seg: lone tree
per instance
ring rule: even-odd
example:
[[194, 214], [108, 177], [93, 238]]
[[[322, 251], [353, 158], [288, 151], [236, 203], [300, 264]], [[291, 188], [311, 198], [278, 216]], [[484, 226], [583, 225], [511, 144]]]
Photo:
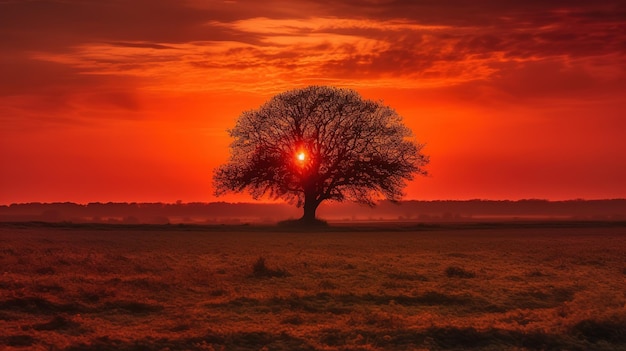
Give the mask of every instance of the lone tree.
[[255, 200], [267, 194], [274, 199], [281, 198], [305, 208], [301, 221], [308, 224], [317, 223], [316, 210], [323, 200], [343, 201], [347, 199], [373, 206], [376, 199], [381, 195], [392, 201], [400, 200], [406, 181], [413, 179], [413, 174], [426, 174], [423, 168], [428, 162], [428, 157], [420, 153], [423, 145], [413, 142], [411, 131], [402, 122], [402, 118], [392, 109], [379, 102], [363, 99], [356, 91], [324, 86], [311, 86], [293, 90], [276, 95], [258, 109], [242, 112], [235, 127], [227, 132], [235, 139], [230, 146], [231, 156], [229, 162], [216, 169], [214, 173], [215, 194], [219, 196], [227, 192], [240, 192], [247, 189]]

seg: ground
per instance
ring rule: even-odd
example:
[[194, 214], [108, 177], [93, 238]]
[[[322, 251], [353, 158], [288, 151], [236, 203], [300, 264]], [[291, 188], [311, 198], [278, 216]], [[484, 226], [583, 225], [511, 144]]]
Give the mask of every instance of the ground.
[[294, 231], [288, 228], [259, 227], [87, 226], [3, 225], [0, 229], [0, 349], [31, 350], [438, 350], [455, 349], [498, 350], [613, 350], [626, 348], [626, 225], [597, 223], [592, 225], [496, 225], [330, 228]]

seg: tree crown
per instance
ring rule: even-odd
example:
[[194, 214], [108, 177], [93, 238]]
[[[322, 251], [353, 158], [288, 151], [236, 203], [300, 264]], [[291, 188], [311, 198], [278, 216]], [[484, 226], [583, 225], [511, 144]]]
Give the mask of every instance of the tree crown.
[[282, 198], [301, 205], [308, 201], [320, 202], [324, 200], [342, 201], [348, 199], [372, 205], [379, 195], [394, 201], [400, 198], [407, 180], [413, 179], [413, 174], [426, 174], [423, 168], [428, 162], [428, 157], [420, 153], [423, 145], [415, 143], [411, 132], [402, 122], [402, 118], [392, 109], [379, 102], [363, 99], [356, 91], [324, 86], [311, 86], [293, 90], [276, 95], [258, 109], [242, 112], [234, 128], [228, 131], [234, 140], [230, 146], [231, 154], [229, 162], [216, 169], [214, 175], [215, 191], [217, 195], [232, 191], [239, 192], [247, 189], [255, 199], [267, 195], [273, 198]]

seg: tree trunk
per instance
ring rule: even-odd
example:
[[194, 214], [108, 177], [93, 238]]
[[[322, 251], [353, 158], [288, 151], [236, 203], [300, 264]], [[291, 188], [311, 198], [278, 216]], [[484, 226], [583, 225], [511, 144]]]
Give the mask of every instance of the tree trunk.
[[320, 203], [315, 193], [305, 193], [304, 212], [301, 221], [305, 222], [312, 223], [316, 221], [316, 211]]

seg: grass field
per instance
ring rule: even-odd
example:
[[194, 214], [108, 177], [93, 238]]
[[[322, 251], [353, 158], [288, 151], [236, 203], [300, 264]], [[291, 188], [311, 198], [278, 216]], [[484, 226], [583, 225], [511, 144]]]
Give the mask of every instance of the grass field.
[[35, 350], [436, 350], [459, 349], [498, 350], [626, 350], [626, 227], [620, 225], [575, 227], [526, 226], [390, 229], [346, 228], [322, 232], [290, 232], [284, 229], [237, 227], [218, 228], [156, 227], [76, 227], [60, 228], [6, 225], [0, 228], [0, 350]]

